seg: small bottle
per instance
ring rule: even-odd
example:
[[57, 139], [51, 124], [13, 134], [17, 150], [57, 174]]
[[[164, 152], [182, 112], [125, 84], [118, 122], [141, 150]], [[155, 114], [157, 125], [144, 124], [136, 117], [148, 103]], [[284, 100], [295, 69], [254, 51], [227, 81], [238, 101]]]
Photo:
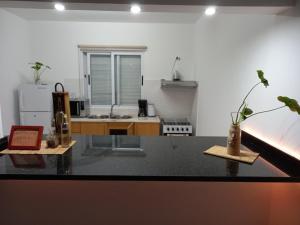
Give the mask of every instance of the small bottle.
[[49, 132], [46, 139], [47, 139], [47, 148], [55, 148], [59, 145], [57, 136], [56, 134], [55, 121], [53, 118], [51, 125], [51, 129], [49, 129]]
[[71, 143], [71, 138], [70, 133], [69, 126], [67, 118], [67, 115], [64, 115], [64, 122], [62, 123], [61, 130], [61, 146], [65, 148], [68, 147], [69, 147], [70, 141]]
[[54, 117], [51, 122], [51, 132], [54, 134], [56, 134], [56, 125]]

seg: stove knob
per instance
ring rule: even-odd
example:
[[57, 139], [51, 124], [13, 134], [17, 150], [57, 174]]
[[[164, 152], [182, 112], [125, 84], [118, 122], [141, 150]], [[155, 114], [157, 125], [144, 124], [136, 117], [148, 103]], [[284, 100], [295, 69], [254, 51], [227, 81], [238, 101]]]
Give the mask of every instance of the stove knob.
[[172, 131], [174, 131], [174, 128], [172, 128]]
[[188, 127], [187, 129], [186, 127], [186, 131], [189, 131]]
[[167, 130], [168, 131], [171, 129], [168, 127]]
[[177, 131], [179, 131], [179, 128], [177, 126]]
[[181, 131], [184, 131], [184, 128], [181, 128]]

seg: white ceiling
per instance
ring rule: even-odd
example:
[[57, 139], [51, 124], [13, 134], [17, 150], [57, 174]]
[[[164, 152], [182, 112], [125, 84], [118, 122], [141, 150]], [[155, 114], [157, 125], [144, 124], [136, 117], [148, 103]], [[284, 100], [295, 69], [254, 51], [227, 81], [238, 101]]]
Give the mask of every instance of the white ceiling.
[[[58, 21], [67, 21], [106, 22], [151, 22], [174, 23], [195, 23], [203, 14], [206, 6], [193, 6], [159, 5], [142, 5], [142, 13], [138, 15], [133, 15], [129, 13], [130, 5], [126, 4], [94, 4], [72, 3], [66, 4], [66, 10], [62, 12], [59, 12], [53, 9], [53, 3], [49, 2], [24, 2], [4, 1], [0, 1], [0, 7], [4, 8], [8, 11], [27, 20]], [[279, 14], [291, 8], [289, 7], [226, 7], [222, 6], [217, 8], [217, 14], [266, 14], [268, 15], [273, 14]]]

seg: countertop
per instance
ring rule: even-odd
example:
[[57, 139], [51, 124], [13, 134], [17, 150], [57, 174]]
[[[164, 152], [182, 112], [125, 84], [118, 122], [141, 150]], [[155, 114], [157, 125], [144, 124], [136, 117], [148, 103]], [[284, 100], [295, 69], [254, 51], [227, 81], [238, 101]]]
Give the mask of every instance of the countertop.
[[[160, 181], [215, 181], [278, 182], [299, 182], [299, 177], [291, 177], [260, 157], [251, 165], [217, 157], [203, 154], [204, 151], [214, 145], [226, 145], [226, 137], [169, 137], [165, 136], [149, 137], [125, 136], [92, 136], [74, 135], [73, 138], [78, 142], [73, 148], [63, 155], [45, 155], [41, 156], [33, 155], [26, 156], [14, 155], [4, 155], [0, 157], [0, 179], [39, 179], [43, 180], [54, 179], [74, 180], [78, 179], [89, 180], [127, 180]], [[15, 162], [22, 162], [22, 166]]]
[[82, 118], [71, 118], [71, 122], [123, 122], [146, 123], [160, 123], [160, 119], [157, 115], [156, 117], [135, 117], [128, 119], [109, 119], [111, 118], [105, 119], [100, 119], [86, 118], [88, 117]]

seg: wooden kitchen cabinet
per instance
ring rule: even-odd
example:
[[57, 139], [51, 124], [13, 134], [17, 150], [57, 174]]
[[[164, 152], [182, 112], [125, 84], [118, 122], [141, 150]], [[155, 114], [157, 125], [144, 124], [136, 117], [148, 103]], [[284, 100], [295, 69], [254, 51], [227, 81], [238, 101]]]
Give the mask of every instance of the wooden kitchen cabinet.
[[81, 134], [90, 135], [107, 135], [107, 123], [91, 122], [81, 122]]
[[160, 134], [160, 124], [158, 123], [133, 122], [90, 122], [78, 121], [80, 122], [75, 121], [77, 122], [72, 122], [72, 133], [74, 134], [91, 135], [114, 135], [121, 134], [125, 135], [148, 136], [159, 136]]
[[159, 136], [160, 134], [160, 124], [158, 123], [135, 123], [135, 135], [140, 136]]
[[79, 122], [72, 122], [72, 124], [71, 129], [72, 133], [79, 134], [81, 133], [81, 123]]

